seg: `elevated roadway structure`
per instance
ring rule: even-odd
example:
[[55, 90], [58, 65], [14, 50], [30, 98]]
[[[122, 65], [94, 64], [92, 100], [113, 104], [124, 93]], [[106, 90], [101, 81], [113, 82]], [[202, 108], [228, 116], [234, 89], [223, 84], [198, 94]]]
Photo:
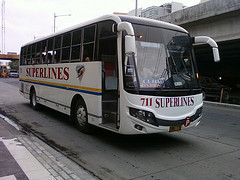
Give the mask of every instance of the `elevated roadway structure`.
[[188, 30], [191, 36], [198, 36], [205, 35], [213, 38], [217, 42], [219, 46], [221, 62], [215, 64], [212, 59], [212, 55], [211, 48], [206, 45], [196, 46], [195, 48], [195, 52], [200, 74], [201, 75], [212, 77], [218, 79], [222, 79], [222, 82], [226, 84], [236, 90], [240, 91], [240, 73], [239, 69], [240, 65], [240, 0], [208, 0], [210, 1], [203, 2], [196, 5], [173, 13], [159, 18], [159, 20], [172, 23], [183, 27]]

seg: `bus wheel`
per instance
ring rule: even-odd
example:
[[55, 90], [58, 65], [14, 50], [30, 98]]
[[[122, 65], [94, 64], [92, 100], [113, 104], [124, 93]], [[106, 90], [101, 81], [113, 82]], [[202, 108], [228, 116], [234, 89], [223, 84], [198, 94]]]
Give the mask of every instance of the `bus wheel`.
[[35, 110], [38, 110], [39, 107], [39, 103], [38, 105], [36, 98], [36, 93], [34, 88], [33, 88], [30, 93], [30, 103], [31, 107]]
[[84, 133], [89, 133], [90, 131], [90, 125], [88, 123], [88, 116], [87, 109], [85, 103], [81, 100], [80, 99], [76, 102], [74, 110], [74, 116], [75, 122], [79, 130]]
[[206, 94], [203, 90], [202, 92], [202, 99], [205, 100], [206, 100]]

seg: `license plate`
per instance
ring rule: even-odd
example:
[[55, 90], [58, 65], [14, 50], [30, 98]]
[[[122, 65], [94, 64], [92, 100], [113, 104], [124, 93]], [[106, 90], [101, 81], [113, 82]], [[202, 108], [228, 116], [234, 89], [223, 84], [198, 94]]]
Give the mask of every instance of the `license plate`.
[[169, 132], [178, 131], [182, 130], [181, 129], [181, 126], [173, 126], [169, 128]]

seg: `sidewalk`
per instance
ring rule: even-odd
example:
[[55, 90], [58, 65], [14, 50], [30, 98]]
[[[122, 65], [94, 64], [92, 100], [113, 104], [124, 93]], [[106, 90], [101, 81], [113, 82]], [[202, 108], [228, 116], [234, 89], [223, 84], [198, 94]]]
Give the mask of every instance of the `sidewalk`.
[[6, 117], [0, 114], [0, 180], [14, 180], [19, 179], [23, 180], [27, 179], [34, 180], [46, 180], [77, 179], [86, 180], [97, 179], [83, 169], [75, 163], [40, 140], [32, 135], [19, 131], [20, 130], [16, 124]]

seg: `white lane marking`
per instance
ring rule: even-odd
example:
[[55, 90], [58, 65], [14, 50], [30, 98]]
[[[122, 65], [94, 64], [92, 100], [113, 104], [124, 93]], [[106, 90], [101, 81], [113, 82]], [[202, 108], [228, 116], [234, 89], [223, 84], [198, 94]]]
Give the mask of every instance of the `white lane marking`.
[[14, 175], [10, 175], [8, 176], [0, 177], [0, 180], [17, 180], [15, 176]]
[[5, 139], [2, 137], [0, 137], [0, 141], [2, 141], [8, 150], [19, 165], [23, 171], [29, 179], [42, 179], [51, 180], [55, 179], [42, 165], [21, 143], [17, 141], [17, 138], [9, 139]]

